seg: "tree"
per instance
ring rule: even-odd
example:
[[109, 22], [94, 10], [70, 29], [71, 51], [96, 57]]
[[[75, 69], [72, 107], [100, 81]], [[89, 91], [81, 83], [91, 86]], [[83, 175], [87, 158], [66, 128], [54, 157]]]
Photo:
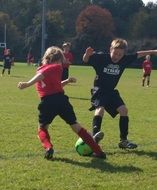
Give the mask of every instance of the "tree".
[[88, 36], [88, 39], [90, 39], [90, 44], [91, 44], [98, 48], [98, 47], [102, 45], [102, 40], [103, 38], [105, 44], [105, 39], [111, 39], [113, 36], [114, 28], [114, 24], [111, 13], [106, 9], [104, 9], [98, 6], [92, 5], [90, 6], [89, 6], [81, 12], [77, 19], [76, 24], [76, 31], [78, 36]]
[[4, 42], [4, 25], [6, 25], [6, 37], [7, 47], [12, 49], [12, 51], [16, 54], [14, 55], [18, 56], [23, 52], [19, 52], [17, 51], [20, 46], [21, 48], [23, 44], [21, 38], [22, 40], [22, 36], [18, 29], [16, 25], [15, 25], [13, 20], [11, 20], [9, 15], [3, 12], [0, 12], [0, 42]]

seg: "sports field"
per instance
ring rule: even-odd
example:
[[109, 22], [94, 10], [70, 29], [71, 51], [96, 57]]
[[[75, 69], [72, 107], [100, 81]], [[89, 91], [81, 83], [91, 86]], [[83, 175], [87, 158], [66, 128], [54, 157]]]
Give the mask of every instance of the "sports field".
[[[102, 130], [105, 134], [105, 139], [100, 143], [107, 155], [107, 160], [104, 161], [90, 157], [82, 157], [77, 154], [74, 148], [74, 145], [78, 137], [73, 133], [68, 125], [57, 116], [49, 130], [53, 141], [55, 152], [54, 157], [54, 161], [48, 161], [42, 158], [44, 153], [37, 137], [37, 107], [39, 100], [33, 86], [24, 90], [20, 90], [16, 87], [18, 82], [30, 79], [35, 73], [36, 67], [20, 63], [16, 63], [9, 78], [6, 73], [5, 76], [0, 78], [0, 148], [0, 189], [3, 190], [98, 190], [157, 190], [157, 71], [153, 69], [151, 77], [151, 85], [149, 88], [141, 86], [142, 69], [127, 69], [120, 81], [118, 87], [124, 99], [129, 110], [130, 124], [129, 140], [136, 142], [140, 146], [135, 150], [126, 151], [119, 149], [117, 145], [119, 141], [118, 116], [113, 120], [107, 113], [103, 121]], [[73, 104], [79, 122], [90, 131], [93, 113], [88, 111], [90, 104], [90, 89], [93, 83], [94, 76], [94, 72], [91, 67], [75, 66], [71, 66], [70, 70], [71, 76], [75, 76], [78, 80], [76, 84], [72, 84], [65, 87], [65, 93], [69, 95], [71, 103]], [[2, 67], [0, 68], [1, 73]]]

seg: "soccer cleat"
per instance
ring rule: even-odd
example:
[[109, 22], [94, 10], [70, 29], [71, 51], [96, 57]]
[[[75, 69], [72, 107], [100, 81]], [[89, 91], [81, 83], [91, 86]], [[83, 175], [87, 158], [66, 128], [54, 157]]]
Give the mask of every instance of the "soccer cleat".
[[44, 158], [48, 160], [52, 160], [53, 159], [53, 155], [54, 151], [51, 147], [50, 149], [46, 151]]
[[118, 143], [119, 148], [126, 149], [133, 149], [137, 148], [137, 144], [131, 142], [127, 140], [121, 140], [119, 144]]
[[96, 158], [105, 159], [106, 159], [106, 154], [103, 152], [98, 153], [100, 154], [93, 153], [92, 156]]
[[97, 144], [104, 138], [104, 133], [100, 131], [96, 133], [93, 137], [93, 138]]

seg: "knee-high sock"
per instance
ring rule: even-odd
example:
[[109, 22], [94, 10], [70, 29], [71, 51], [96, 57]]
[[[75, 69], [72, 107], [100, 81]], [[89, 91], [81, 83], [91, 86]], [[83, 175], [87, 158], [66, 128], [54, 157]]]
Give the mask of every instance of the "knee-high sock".
[[97, 115], [95, 116], [94, 116], [92, 124], [93, 130], [93, 135], [94, 135], [98, 132], [99, 132], [101, 128], [102, 118], [102, 117]]
[[94, 140], [90, 134], [88, 134], [88, 133], [84, 128], [80, 128], [82, 129], [78, 132], [78, 135], [82, 138], [84, 142], [90, 146], [94, 153], [95, 152], [97, 154], [101, 153], [102, 151], [100, 147]]
[[128, 126], [129, 120], [128, 116], [120, 116], [119, 124], [120, 134], [120, 139], [123, 140], [127, 140], [128, 130]]
[[41, 142], [43, 147], [47, 150], [53, 147], [53, 145], [51, 143], [49, 134], [47, 129], [40, 128], [39, 130], [38, 128], [38, 137], [40, 141]]

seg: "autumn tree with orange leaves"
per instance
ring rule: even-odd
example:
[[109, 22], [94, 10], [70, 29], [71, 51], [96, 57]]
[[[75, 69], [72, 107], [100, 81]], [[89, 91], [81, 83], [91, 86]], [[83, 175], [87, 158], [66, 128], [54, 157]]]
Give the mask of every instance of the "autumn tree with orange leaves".
[[[76, 31], [79, 37], [80, 36], [86, 36], [88, 42], [90, 38], [90, 40], [91, 44], [97, 47], [101, 42], [105, 43], [105, 39], [112, 39], [114, 35], [114, 22], [111, 14], [107, 9], [94, 5], [90, 5], [92, 6], [89, 6], [81, 12], [77, 19], [76, 24]], [[87, 40], [85, 39], [84, 39], [85, 41]]]

